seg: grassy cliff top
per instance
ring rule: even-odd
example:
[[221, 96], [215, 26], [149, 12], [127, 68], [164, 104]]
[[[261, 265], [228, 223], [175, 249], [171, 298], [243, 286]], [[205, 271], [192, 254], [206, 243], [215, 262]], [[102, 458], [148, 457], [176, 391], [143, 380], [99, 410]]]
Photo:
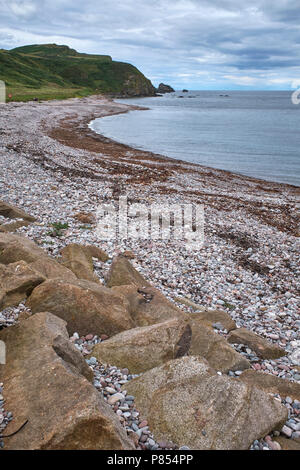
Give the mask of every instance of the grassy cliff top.
[[0, 79], [6, 83], [7, 95], [11, 93], [14, 101], [29, 100], [35, 97], [42, 99], [60, 98], [59, 99], [77, 96], [85, 96], [97, 93], [112, 93], [130, 96], [153, 95], [155, 90], [150, 81], [135, 67], [130, 64], [114, 61], [108, 55], [93, 55], [80, 53], [64, 45], [47, 44], [43, 45], [31, 45], [20, 47], [10, 50], [0, 50]]

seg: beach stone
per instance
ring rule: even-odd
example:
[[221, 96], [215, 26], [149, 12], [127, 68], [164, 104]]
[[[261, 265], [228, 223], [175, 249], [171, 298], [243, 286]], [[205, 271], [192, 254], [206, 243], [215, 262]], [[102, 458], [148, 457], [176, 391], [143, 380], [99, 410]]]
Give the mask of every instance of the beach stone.
[[73, 243], [68, 245], [61, 250], [62, 261], [62, 265], [69, 269], [75, 274], [78, 279], [83, 279], [94, 282], [99, 282], [99, 280], [94, 273], [92, 256], [89, 252], [83, 245]]
[[118, 296], [109, 289], [99, 284], [84, 280], [79, 280], [68, 282], [55, 279], [48, 280], [36, 288], [28, 299], [27, 304], [31, 309], [34, 314], [40, 311], [49, 311], [66, 321], [69, 334], [71, 335], [76, 331], [81, 336], [85, 336], [92, 331], [94, 335], [100, 336], [104, 334], [110, 336], [135, 326], [128, 311], [128, 303], [123, 296]]
[[191, 355], [204, 357], [209, 363], [211, 367], [218, 371], [225, 373], [231, 371], [242, 370], [250, 368], [250, 362], [243, 356], [234, 350], [227, 342], [224, 338], [216, 333], [200, 319], [195, 316], [189, 316], [190, 321], [189, 321], [192, 331], [191, 347], [189, 353]]
[[288, 380], [277, 377], [272, 374], [265, 373], [261, 371], [257, 371], [250, 369], [245, 371], [240, 375], [239, 379], [246, 383], [254, 385], [268, 393], [278, 394], [283, 397], [289, 396], [295, 400], [300, 400], [300, 384], [296, 382], [292, 382]]
[[94, 214], [85, 212], [81, 212], [74, 214], [73, 217], [76, 220], [84, 224], [95, 224], [96, 220], [96, 218]]
[[108, 363], [113, 364], [120, 368], [127, 366], [131, 373], [140, 373], [157, 366], [171, 359], [183, 356], [188, 353], [190, 347], [191, 337], [191, 329], [185, 320], [176, 319], [172, 319], [165, 322], [145, 327], [140, 327], [122, 332], [114, 336], [103, 343], [97, 344], [93, 350], [93, 355], [97, 358], [99, 363]]
[[127, 391], [135, 396], [135, 404], [142, 416], [147, 418], [152, 433], [157, 441], [168, 439], [180, 446], [186, 445], [193, 450], [238, 450], [249, 449], [254, 440], [262, 438], [273, 430], [281, 429], [287, 418], [287, 409], [277, 401], [258, 388], [216, 373], [203, 358], [191, 356], [170, 361], [146, 372], [126, 385]]
[[203, 310], [196, 313], [190, 314], [189, 313], [189, 317], [193, 319], [202, 320], [208, 322], [212, 325], [215, 324], [220, 324], [223, 328], [221, 329], [225, 329], [229, 332], [232, 330], [236, 329], [236, 323], [231, 318], [229, 314], [221, 310]]
[[227, 340], [230, 343], [243, 344], [248, 346], [260, 357], [264, 359], [276, 359], [287, 354], [283, 349], [276, 345], [267, 341], [267, 340], [253, 332], [244, 328], [240, 328], [231, 332]]
[[106, 283], [107, 287], [126, 285], [133, 284], [139, 287], [150, 287], [150, 283], [144, 279], [144, 278], [132, 265], [129, 261], [127, 257], [122, 255], [119, 255], [114, 258], [110, 268], [107, 276]]
[[45, 278], [31, 267], [24, 261], [19, 261], [6, 265], [0, 264], [0, 293], [1, 291], [0, 307], [3, 309], [10, 306], [16, 306], [25, 298], [30, 295], [34, 288], [46, 280]]
[[160, 323], [169, 319], [176, 318], [182, 318], [186, 315], [181, 311], [162, 294], [156, 289], [152, 287], [139, 288], [135, 285], [125, 285], [123, 286], [113, 287], [112, 291], [117, 294], [125, 297], [129, 303], [129, 308], [131, 316], [136, 326], [148, 326], [156, 323]]
[[282, 451], [283, 450], [300, 450], [300, 439], [291, 439], [281, 436], [274, 438], [274, 441], [278, 443], [280, 446]]
[[10, 264], [22, 260], [28, 263], [34, 262], [40, 257], [46, 256], [46, 253], [32, 241], [28, 238], [13, 234], [7, 233], [0, 233], [0, 263], [5, 264]]
[[132, 445], [118, 421], [116, 416], [90, 382], [93, 374], [76, 348], [69, 340], [64, 321], [47, 312], [34, 315], [20, 324], [0, 331], [0, 339], [6, 343], [7, 349], [6, 365], [0, 365], [0, 375], [5, 384], [4, 397], [6, 405], [15, 418], [7, 427], [7, 434], [12, 433], [28, 419], [26, 427], [5, 441], [5, 450], [47, 450], [132, 449]]

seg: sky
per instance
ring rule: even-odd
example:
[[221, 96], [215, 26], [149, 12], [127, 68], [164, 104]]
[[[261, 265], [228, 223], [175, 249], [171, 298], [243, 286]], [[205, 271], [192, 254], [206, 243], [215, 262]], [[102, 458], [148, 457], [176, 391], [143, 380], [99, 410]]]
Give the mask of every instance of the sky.
[[300, 0], [117, 0], [0, 0], [0, 48], [9, 49], [24, 45], [54, 43], [67, 45], [81, 52], [111, 55], [113, 59], [131, 63], [139, 68], [156, 86], [161, 82], [169, 84], [176, 89], [261, 90], [290, 90], [300, 86]]

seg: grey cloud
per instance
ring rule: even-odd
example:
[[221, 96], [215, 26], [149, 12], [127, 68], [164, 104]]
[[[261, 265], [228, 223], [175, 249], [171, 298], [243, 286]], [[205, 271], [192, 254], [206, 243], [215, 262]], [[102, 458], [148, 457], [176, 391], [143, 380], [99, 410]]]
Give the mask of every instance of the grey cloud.
[[52, 43], [54, 39], [85, 52], [110, 54], [117, 60], [128, 61], [139, 67], [149, 78], [155, 77], [154, 82], [163, 79], [178, 87], [183, 83], [194, 88], [224, 86], [235, 87], [234, 77], [230, 81], [223, 76], [237, 77], [237, 83], [242, 81], [239, 76], [253, 77], [253, 83], [261, 87], [275, 86], [271, 82], [275, 77], [285, 79], [287, 88], [290, 80], [300, 77], [299, 57], [300, 53], [300, 19], [299, 0], [254, 0], [250, 3], [237, 0], [132, 0], [86, 0], [82, 3], [68, 0], [0, 0], [1, 17], [0, 22], [0, 47], [11, 48], [31, 42]]

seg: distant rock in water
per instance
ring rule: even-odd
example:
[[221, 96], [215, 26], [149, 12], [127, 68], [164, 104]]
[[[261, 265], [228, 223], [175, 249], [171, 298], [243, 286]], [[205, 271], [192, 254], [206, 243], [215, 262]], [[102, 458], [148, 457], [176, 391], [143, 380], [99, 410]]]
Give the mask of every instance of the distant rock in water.
[[160, 83], [159, 87], [157, 88], [157, 92], [160, 93], [168, 93], [175, 92], [175, 90], [169, 85], [165, 85], [167, 84]]
[[189, 91], [187, 89], [183, 89], [182, 92], [187, 93]]

